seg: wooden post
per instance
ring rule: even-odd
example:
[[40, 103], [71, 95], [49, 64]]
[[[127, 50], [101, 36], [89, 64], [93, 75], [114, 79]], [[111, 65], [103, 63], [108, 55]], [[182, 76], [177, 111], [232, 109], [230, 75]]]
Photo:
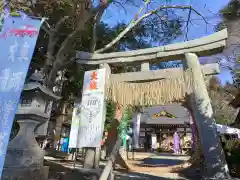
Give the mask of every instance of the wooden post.
[[115, 175], [113, 171], [113, 168], [110, 172], [110, 173], [107, 180], [115, 180]]
[[[112, 180], [113, 172], [112, 172], [114, 164], [116, 160], [118, 155], [119, 155], [119, 151], [121, 144], [121, 140], [119, 136], [113, 148], [108, 161], [99, 179], [100, 180], [107, 180], [108, 178], [111, 179]], [[109, 174], [112, 177], [110, 178], [109, 178]]]
[[193, 110], [196, 121], [197, 128], [200, 136], [200, 141], [202, 145], [207, 167], [204, 168], [204, 178], [207, 179], [215, 178], [222, 179], [229, 179], [229, 174], [227, 164], [225, 158], [216, 129], [215, 125], [215, 121], [213, 118], [213, 112], [210, 100], [205, 83], [204, 78], [197, 55], [193, 53], [185, 53], [186, 60], [184, 61], [184, 65], [185, 75], [190, 75], [192, 79], [193, 99], [193, 107], [197, 107]]

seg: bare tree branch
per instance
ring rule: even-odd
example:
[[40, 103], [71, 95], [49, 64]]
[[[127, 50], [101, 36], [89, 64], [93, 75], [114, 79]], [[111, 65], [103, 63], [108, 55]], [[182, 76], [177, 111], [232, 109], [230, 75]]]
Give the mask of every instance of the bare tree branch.
[[193, 8], [191, 7], [193, 6], [189, 6], [171, 5], [167, 5], [165, 6], [160, 6], [160, 7], [145, 14], [138, 18], [138, 13], [136, 17], [135, 15], [135, 20], [132, 21], [119, 35], [103, 48], [97, 50], [93, 53], [101, 53], [107, 50], [117, 43], [120, 39], [124, 37], [124, 35], [130, 31], [132, 29], [144, 19], [152, 15], [157, 13], [159, 11], [165, 9], [191, 9], [191, 11], [193, 11], [198, 15], [207, 23], [207, 22], [203, 15]]
[[45, 64], [43, 71], [46, 75], [49, 70], [49, 68], [52, 64], [54, 60], [54, 52], [56, 44], [58, 41], [59, 40], [58, 33], [60, 29], [67, 19], [69, 19], [69, 16], [65, 16], [57, 22], [54, 29], [51, 29], [51, 32], [49, 32], [49, 41], [47, 49], [47, 53], [46, 57]]
[[[96, 36], [97, 31], [97, 27], [99, 24], [104, 11], [104, 9], [103, 9], [101, 10], [97, 13], [97, 14], [94, 19], [93, 31], [92, 36], [90, 48], [90, 52], [94, 52], [96, 48], [97, 37]], [[139, 11], [136, 15], [134, 19], [136, 19], [143, 10], [146, 9], [147, 5], [148, 4], [149, 4], [151, 0], [147, 0], [144, 4], [144, 5]], [[124, 9], [125, 13], [127, 13], [125, 8], [124, 8], [120, 2], [114, 1], [112, 2], [115, 3], [119, 5]]]
[[44, 21], [43, 25], [40, 27], [49, 35], [51, 35], [53, 30], [52, 29], [49, 24], [45, 21]]
[[57, 53], [55, 61], [54, 60], [52, 68], [48, 76], [46, 84], [47, 84], [47, 87], [51, 87], [54, 83], [57, 72], [60, 68], [66, 59], [67, 57], [67, 51], [71, 48], [71, 44], [72, 44], [75, 38], [81, 30], [83, 30], [85, 26], [85, 24], [90, 17], [86, 15], [81, 20], [78, 26], [78, 28], [68, 35], [66, 39], [65, 39]]
[[185, 41], [188, 40], [188, 34], [189, 28], [189, 24], [191, 16], [191, 12], [192, 12], [190, 7], [188, 17], [186, 25], [186, 32], [185, 37]]
[[[65, 22], [65, 21], [69, 19], [69, 16], [65, 16], [57, 22], [54, 29], [53, 28], [53, 32], [50, 36], [49, 41], [48, 52], [51, 51], [53, 51], [54, 47], [56, 44], [58, 40], [57, 35], [58, 37], [58, 33], [60, 29]], [[52, 53], [51, 53], [52, 55], [54, 54]]]
[[102, 11], [98, 12], [94, 19], [94, 23], [93, 28], [92, 36], [90, 48], [90, 52], [94, 52], [96, 48], [97, 36], [97, 27], [99, 24], [102, 16], [104, 12], [104, 10], [100, 10]]
[[88, 0], [85, 0], [80, 8], [81, 8], [81, 16], [79, 16], [79, 20], [77, 28], [71, 33], [67, 36], [61, 45], [56, 55], [55, 60], [52, 65], [52, 67], [49, 73], [48, 72], [48, 77], [46, 77], [45, 84], [48, 86], [46, 87], [52, 88], [53, 85], [55, 81], [56, 76], [58, 71], [64, 64], [64, 63], [68, 57], [68, 53], [70, 49], [71, 51], [72, 45], [75, 39], [79, 34], [79, 32], [80, 32], [86, 28], [85, 23], [86, 25], [86, 22], [98, 13], [100, 12], [104, 12], [104, 11], [109, 4], [109, 1], [105, 0], [101, 0], [100, 4], [95, 8], [91, 10], [89, 10], [89, 6], [90, 8], [89, 4], [88, 7], [85, 7]]
[[141, 8], [140, 9], [136, 15], [135, 16], [133, 20], [134, 21], [136, 21], [140, 14], [146, 9], [148, 5], [151, 1], [152, 0], [146, 0], [144, 3], [143, 7]]
[[55, 26], [54, 32], [55, 30], [55, 32], [59, 31], [59, 30], [61, 27], [65, 22], [67, 20], [71, 17], [67, 16], [64, 16], [63, 18], [59, 20]]
[[[146, 0], [144, 3], [143, 7], [140, 8], [136, 15], [135, 15], [133, 20], [130, 24], [131, 26], [132, 22], [136, 22], [136, 21], [139, 17], [139, 16], [147, 7], [147, 5], [152, 1], [150, 0]], [[103, 50], [104, 51], [108, 49], [111, 47], [123, 37], [131, 28], [130, 29], [126, 31], [127, 32], [123, 34], [124, 31], [118, 35], [124, 34], [117, 40], [117, 41], [107, 48], [107, 49]], [[100, 53], [97, 51], [101, 50], [100, 48], [99, 50], [95, 51], [95, 53]], [[139, 23], [141, 21], [140, 19]], [[126, 30], [128, 27], [125, 29]]]
[[117, 5], [121, 6], [125, 13], [126, 15], [127, 13], [127, 12], [126, 8], [122, 5], [123, 4], [117, 1], [113, 1], [113, 4], [116, 4], [117, 7]]

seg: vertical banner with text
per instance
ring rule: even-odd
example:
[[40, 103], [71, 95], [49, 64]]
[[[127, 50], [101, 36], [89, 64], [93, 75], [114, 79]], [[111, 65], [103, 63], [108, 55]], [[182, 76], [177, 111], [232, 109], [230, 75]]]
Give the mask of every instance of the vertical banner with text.
[[3, 26], [0, 33], [0, 48], [1, 46], [0, 65], [0, 180], [4, 164], [6, 153], [11, 131], [12, 126], [15, 114], [18, 104], [21, 93], [29, 66], [30, 62], [32, 58], [38, 36], [40, 27], [42, 22], [40, 19], [32, 19], [25, 17], [24, 19], [20, 17], [13, 17], [9, 16], [4, 19]]
[[[83, 90], [80, 110], [77, 114], [79, 107], [75, 106], [74, 110], [72, 122], [74, 122], [71, 127], [69, 147], [71, 148], [94, 147], [100, 147], [103, 133], [105, 117], [105, 104], [104, 106], [105, 100], [105, 68], [96, 70], [85, 72], [84, 79]], [[77, 127], [78, 124], [78, 129]]]
[[81, 102], [79, 101], [75, 101], [72, 115], [71, 127], [69, 141], [69, 148], [76, 148], [77, 146], [78, 136], [80, 121], [81, 104]]
[[139, 144], [140, 130], [140, 129], [141, 113], [137, 113], [134, 119], [133, 124], [133, 137], [134, 141], [133, 148], [137, 149], [139, 148]]

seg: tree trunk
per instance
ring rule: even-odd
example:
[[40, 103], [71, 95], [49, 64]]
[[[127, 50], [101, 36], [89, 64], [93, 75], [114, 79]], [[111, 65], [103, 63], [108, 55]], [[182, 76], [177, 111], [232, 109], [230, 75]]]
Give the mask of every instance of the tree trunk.
[[61, 108], [59, 113], [60, 113], [58, 117], [56, 119], [55, 132], [53, 144], [53, 148], [57, 149], [56, 148], [56, 143], [58, 143], [57, 145], [61, 144], [57, 141], [60, 141], [62, 126], [64, 122], [66, 119], [66, 109], [68, 104], [64, 102], [62, 102], [60, 106], [60, 108]]

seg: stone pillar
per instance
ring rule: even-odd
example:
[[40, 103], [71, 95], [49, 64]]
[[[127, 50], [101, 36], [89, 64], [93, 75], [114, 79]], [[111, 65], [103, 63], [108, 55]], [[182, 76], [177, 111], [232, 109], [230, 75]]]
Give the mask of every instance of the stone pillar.
[[33, 180], [31, 179], [40, 180], [47, 180], [49, 167], [43, 167], [44, 156], [44, 152], [39, 146], [35, 138], [34, 131], [35, 127], [40, 123], [38, 121], [27, 119], [25, 120], [18, 120], [19, 126], [20, 124], [20, 129], [16, 137], [9, 143], [6, 156], [2, 179], [16, 179]]
[[150, 67], [149, 62], [145, 62], [141, 63], [141, 71], [149, 71]]
[[204, 178], [207, 179], [221, 179], [221, 180], [229, 178], [229, 174], [228, 169], [223, 150], [222, 149], [215, 125], [215, 121], [213, 118], [213, 112], [210, 100], [204, 80], [204, 76], [202, 72], [201, 67], [197, 55], [193, 53], [185, 53], [186, 60], [184, 62], [184, 67], [185, 73], [191, 76], [191, 81], [193, 92], [193, 107], [197, 107], [194, 109], [195, 113], [194, 114], [196, 121], [197, 128], [199, 133], [201, 145], [202, 145], [204, 155], [206, 162], [206, 166], [208, 166], [204, 168]]
[[192, 95], [188, 98], [188, 102], [187, 100], [188, 105], [187, 107], [190, 112], [191, 119], [190, 124], [192, 130], [194, 134], [192, 134], [192, 141], [193, 139], [192, 149], [191, 162], [194, 166], [197, 165], [197, 167], [201, 167], [202, 166], [200, 165], [204, 163], [204, 159], [203, 155], [202, 148], [200, 141], [198, 130], [196, 126], [196, 118], [195, 120], [196, 114], [196, 107], [193, 107], [194, 103]]

